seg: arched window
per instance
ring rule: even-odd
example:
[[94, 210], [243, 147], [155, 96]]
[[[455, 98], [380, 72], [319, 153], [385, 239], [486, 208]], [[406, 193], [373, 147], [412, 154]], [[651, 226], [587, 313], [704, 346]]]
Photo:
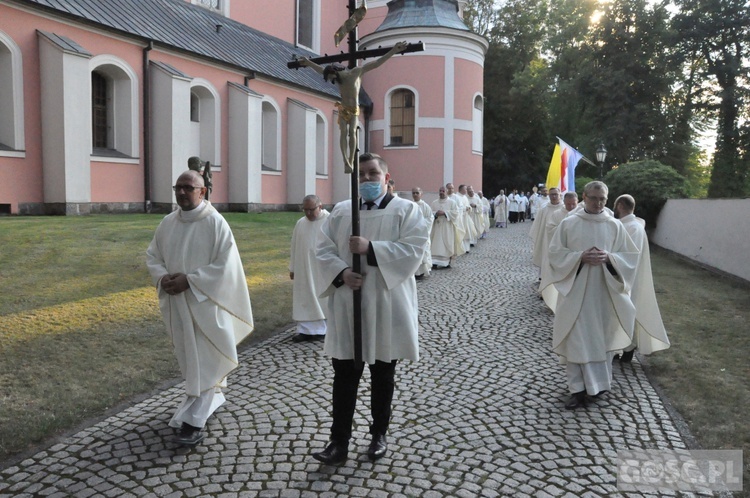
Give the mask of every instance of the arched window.
[[484, 101], [482, 95], [476, 95], [473, 103], [472, 136], [472, 152], [483, 153], [483, 113]]
[[390, 101], [390, 140], [389, 145], [396, 146], [415, 145], [415, 95], [411, 90], [405, 89], [397, 89], [391, 94]]
[[113, 141], [108, 131], [110, 128], [110, 124], [108, 112], [108, 80], [101, 74], [95, 71], [91, 73], [92, 103], [92, 142], [94, 149], [102, 149], [113, 148]]
[[[22, 62], [21, 51], [15, 42], [4, 32], [0, 31], [0, 151], [21, 151], [25, 149], [24, 130]], [[5, 154], [17, 154], [17, 152], [8, 152]]]
[[91, 131], [93, 154], [111, 157], [139, 157], [138, 127], [138, 119], [137, 78], [131, 68], [122, 61], [114, 57], [103, 55], [90, 60], [91, 76]]
[[197, 78], [192, 81], [190, 96], [190, 135], [189, 156], [197, 156], [203, 161], [209, 161], [212, 167], [220, 167], [220, 147], [219, 143], [220, 135], [219, 125], [220, 121], [219, 100], [218, 94], [207, 81]]
[[280, 171], [281, 167], [279, 157], [280, 151], [279, 112], [273, 103], [265, 99], [262, 103], [262, 159], [262, 171]]

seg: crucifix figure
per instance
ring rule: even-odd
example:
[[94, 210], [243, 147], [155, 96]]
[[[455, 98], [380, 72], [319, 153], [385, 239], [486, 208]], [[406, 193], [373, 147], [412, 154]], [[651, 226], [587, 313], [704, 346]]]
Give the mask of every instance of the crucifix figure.
[[338, 86], [342, 101], [335, 104], [339, 112], [338, 122], [340, 129], [340, 147], [345, 161], [345, 173], [350, 174], [353, 170], [353, 165], [357, 152], [357, 133], [359, 110], [359, 96], [362, 78], [364, 74], [380, 66], [394, 55], [404, 52], [409, 44], [405, 42], [399, 42], [378, 59], [361, 66], [355, 66], [349, 69], [338, 63], [333, 63], [324, 67], [307, 58], [298, 59], [299, 65], [305, 67], [310, 67], [323, 76], [325, 81], [330, 81]]
[[[330, 56], [326, 55], [313, 58], [299, 58], [295, 56], [286, 66], [291, 69], [297, 69], [301, 67], [310, 67], [323, 75], [327, 82], [329, 78], [338, 86], [341, 99], [336, 105], [339, 110], [339, 125], [341, 132], [340, 146], [345, 164], [346, 173], [351, 174], [351, 193], [352, 197], [351, 228], [352, 236], [360, 236], [359, 199], [359, 177], [358, 134], [359, 94], [363, 74], [380, 66], [395, 54], [402, 53], [420, 52], [426, 50], [423, 43], [399, 43], [392, 47], [358, 51], [357, 26], [364, 17], [367, 9], [364, 1], [358, 10], [355, 5], [355, 0], [349, 0], [348, 8], [350, 17], [339, 29], [334, 37], [337, 46], [348, 32], [348, 44], [349, 52]], [[361, 290], [353, 290], [353, 343], [355, 363], [362, 364], [361, 297]], [[357, 273], [361, 273], [361, 264], [360, 257], [353, 257], [352, 270]], [[379, 56], [377, 60], [359, 67], [356, 61]], [[348, 62], [348, 68], [336, 63]]]

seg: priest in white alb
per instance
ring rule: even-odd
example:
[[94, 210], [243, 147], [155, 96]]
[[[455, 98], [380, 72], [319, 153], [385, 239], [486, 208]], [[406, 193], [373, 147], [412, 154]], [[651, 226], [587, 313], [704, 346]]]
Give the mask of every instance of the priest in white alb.
[[[431, 231], [434, 219], [434, 215], [430, 206], [422, 199], [423, 193], [422, 189], [419, 187], [412, 187], [412, 199], [418, 206], [423, 216], [428, 224], [428, 230]], [[432, 268], [431, 245], [429, 237], [428, 239], [422, 262], [415, 275], [415, 279], [421, 280], [430, 275], [430, 272]]]
[[529, 235], [532, 240], [532, 262], [538, 269], [539, 280], [541, 280], [541, 275], [542, 269], [547, 263], [547, 257], [550, 239], [550, 234], [546, 229], [547, 218], [554, 212], [565, 208], [560, 198], [559, 188], [553, 187], [549, 191], [549, 195], [550, 201], [536, 213], [529, 232]]
[[566, 366], [567, 382], [571, 397], [564, 406], [569, 410], [585, 405], [588, 400], [587, 395], [596, 396], [612, 388], [612, 360], [615, 352], [631, 345], [636, 312], [629, 295], [635, 276], [639, 251], [621, 223], [604, 210], [608, 192], [606, 185], [598, 180], [587, 184], [583, 192], [584, 209], [575, 211], [563, 219], [553, 236], [549, 251], [552, 280], [559, 293], [554, 320], [552, 349]]
[[440, 186], [439, 191], [439, 198], [433, 201], [430, 206], [434, 214], [434, 220], [431, 233], [431, 252], [433, 269], [442, 269], [451, 268], [451, 260], [464, 253], [463, 244], [464, 235], [460, 228], [460, 216], [458, 207], [454, 200], [447, 197], [446, 187]]
[[330, 213], [322, 207], [322, 203], [317, 195], [312, 194], [304, 197], [302, 206], [305, 216], [297, 221], [292, 234], [289, 270], [290, 277], [293, 281], [293, 300], [292, 317], [297, 323], [297, 333], [292, 337], [293, 342], [304, 342], [323, 338], [326, 333], [326, 320], [325, 311], [327, 307], [327, 298], [318, 298], [316, 290], [316, 282], [318, 278], [318, 266], [315, 254], [317, 238], [324, 221]]
[[[562, 220], [578, 207], [578, 200], [577, 193], [573, 191], [567, 191], [563, 196], [563, 209], [556, 210], [546, 217], [545, 229], [547, 233], [547, 239], [550, 243], [554, 234]], [[546, 257], [541, 268], [541, 278], [538, 291], [547, 306], [554, 312], [556, 308], [558, 292], [554, 285], [551, 284], [552, 276], [551, 268], [549, 264], [549, 250], [547, 250]]]
[[158, 293], [160, 309], [184, 379], [185, 396], [168, 425], [180, 430], [175, 441], [183, 445], [196, 445], [205, 438], [203, 428], [211, 414], [226, 401], [221, 389], [226, 386], [227, 375], [238, 366], [237, 345], [253, 331], [253, 318], [247, 283], [239, 252], [229, 225], [210, 203], [204, 199], [206, 191], [203, 178], [195, 171], [189, 170], [179, 176], [174, 187], [178, 209], [165, 217], [158, 227], [147, 251], [147, 266]]
[[[485, 228], [483, 209], [483, 205], [481, 197], [474, 191], [473, 186], [470, 185], [465, 187], [465, 197], [469, 205], [470, 209], [468, 212], [471, 220], [475, 228], [475, 237], [469, 242], [474, 246], [483, 235]], [[459, 187], [459, 192], [461, 192], [461, 187]]]
[[[428, 237], [428, 224], [415, 203], [387, 194], [386, 183], [390, 178], [387, 163], [380, 156], [368, 153], [360, 156], [359, 189], [363, 201], [360, 207], [360, 236], [352, 236], [351, 201], [344, 201], [337, 204], [323, 225], [316, 252], [320, 265], [319, 295], [329, 297], [329, 319], [324, 351], [331, 358], [334, 372], [330, 442], [324, 450], [313, 454], [313, 458], [327, 465], [340, 464], [347, 460], [352, 430], [359, 382], [366, 362], [370, 370], [372, 423], [369, 428], [371, 439], [367, 454], [370, 460], [375, 461], [385, 456], [388, 449], [387, 434], [395, 385], [396, 364], [400, 360], [418, 360], [418, 309], [415, 272], [421, 263]], [[353, 326], [353, 290], [361, 290], [362, 362], [355, 362]], [[353, 257], [361, 257], [361, 273], [353, 272]]]
[[500, 190], [499, 195], [495, 197], [493, 201], [495, 212], [494, 220], [496, 228], [504, 228], [507, 226], [508, 218], [509, 201], [507, 196], [505, 196], [504, 190]]
[[635, 279], [631, 292], [631, 299], [635, 307], [636, 315], [633, 343], [623, 351], [620, 360], [627, 363], [632, 360], [633, 354], [636, 348], [641, 354], [648, 355], [656, 351], [665, 350], [671, 346], [665, 329], [656, 298], [651, 267], [650, 249], [647, 235], [645, 229], [645, 220], [635, 216], [634, 212], [636, 203], [634, 198], [627, 194], [617, 197], [614, 206], [615, 217], [621, 221], [633, 241], [639, 250], [639, 255]]

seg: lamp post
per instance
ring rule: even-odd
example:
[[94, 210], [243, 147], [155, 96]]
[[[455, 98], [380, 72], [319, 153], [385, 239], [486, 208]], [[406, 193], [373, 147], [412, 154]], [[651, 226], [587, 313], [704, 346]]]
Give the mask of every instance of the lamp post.
[[603, 168], [607, 153], [607, 150], [602, 142], [599, 146], [596, 152], [596, 156], [597, 160], [600, 164], [600, 171], [599, 180], [603, 182]]

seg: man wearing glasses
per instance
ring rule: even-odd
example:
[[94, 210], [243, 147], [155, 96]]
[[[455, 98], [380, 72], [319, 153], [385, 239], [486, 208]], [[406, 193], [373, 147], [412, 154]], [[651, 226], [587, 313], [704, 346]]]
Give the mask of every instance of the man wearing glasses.
[[551, 269], [551, 282], [558, 290], [553, 331], [553, 350], [566, 366], [568, 386], [571, 396], [565, 405], [566, 410], [584, 406], [592, 398], [612, 389], [612, 361], [615, 351], [624, 349], [631, 345], [635, 319], [635, 310], [629, 294], [635, 275], [639, 253], [624, 226], [605, 209], [608, 193], [608, 187], [598, 180], [586, 184], [583, 193], [584, 208], [572, 212], [562, 220], [552, 236], [548, 256]]
[[185, 397], [168, 425], [179, 430], [174, 442], [182, 445], [195, 446], [205, 438], [203, 429], [208, 418], [225, 400], [221, 389], [226, 386], [226, 376], [238, 366], [236, 345], [253, 331], [253, 318], [245, 274], [231, 229], [225, 220], [205, 198], [206, 189], [202, 175], [190, 169], [180, 175], [173, 188], [179, 209], [166, 216], [161, 222], [147, 251], [147, 265], [158, 293], [160, 307], [185, 383]]

